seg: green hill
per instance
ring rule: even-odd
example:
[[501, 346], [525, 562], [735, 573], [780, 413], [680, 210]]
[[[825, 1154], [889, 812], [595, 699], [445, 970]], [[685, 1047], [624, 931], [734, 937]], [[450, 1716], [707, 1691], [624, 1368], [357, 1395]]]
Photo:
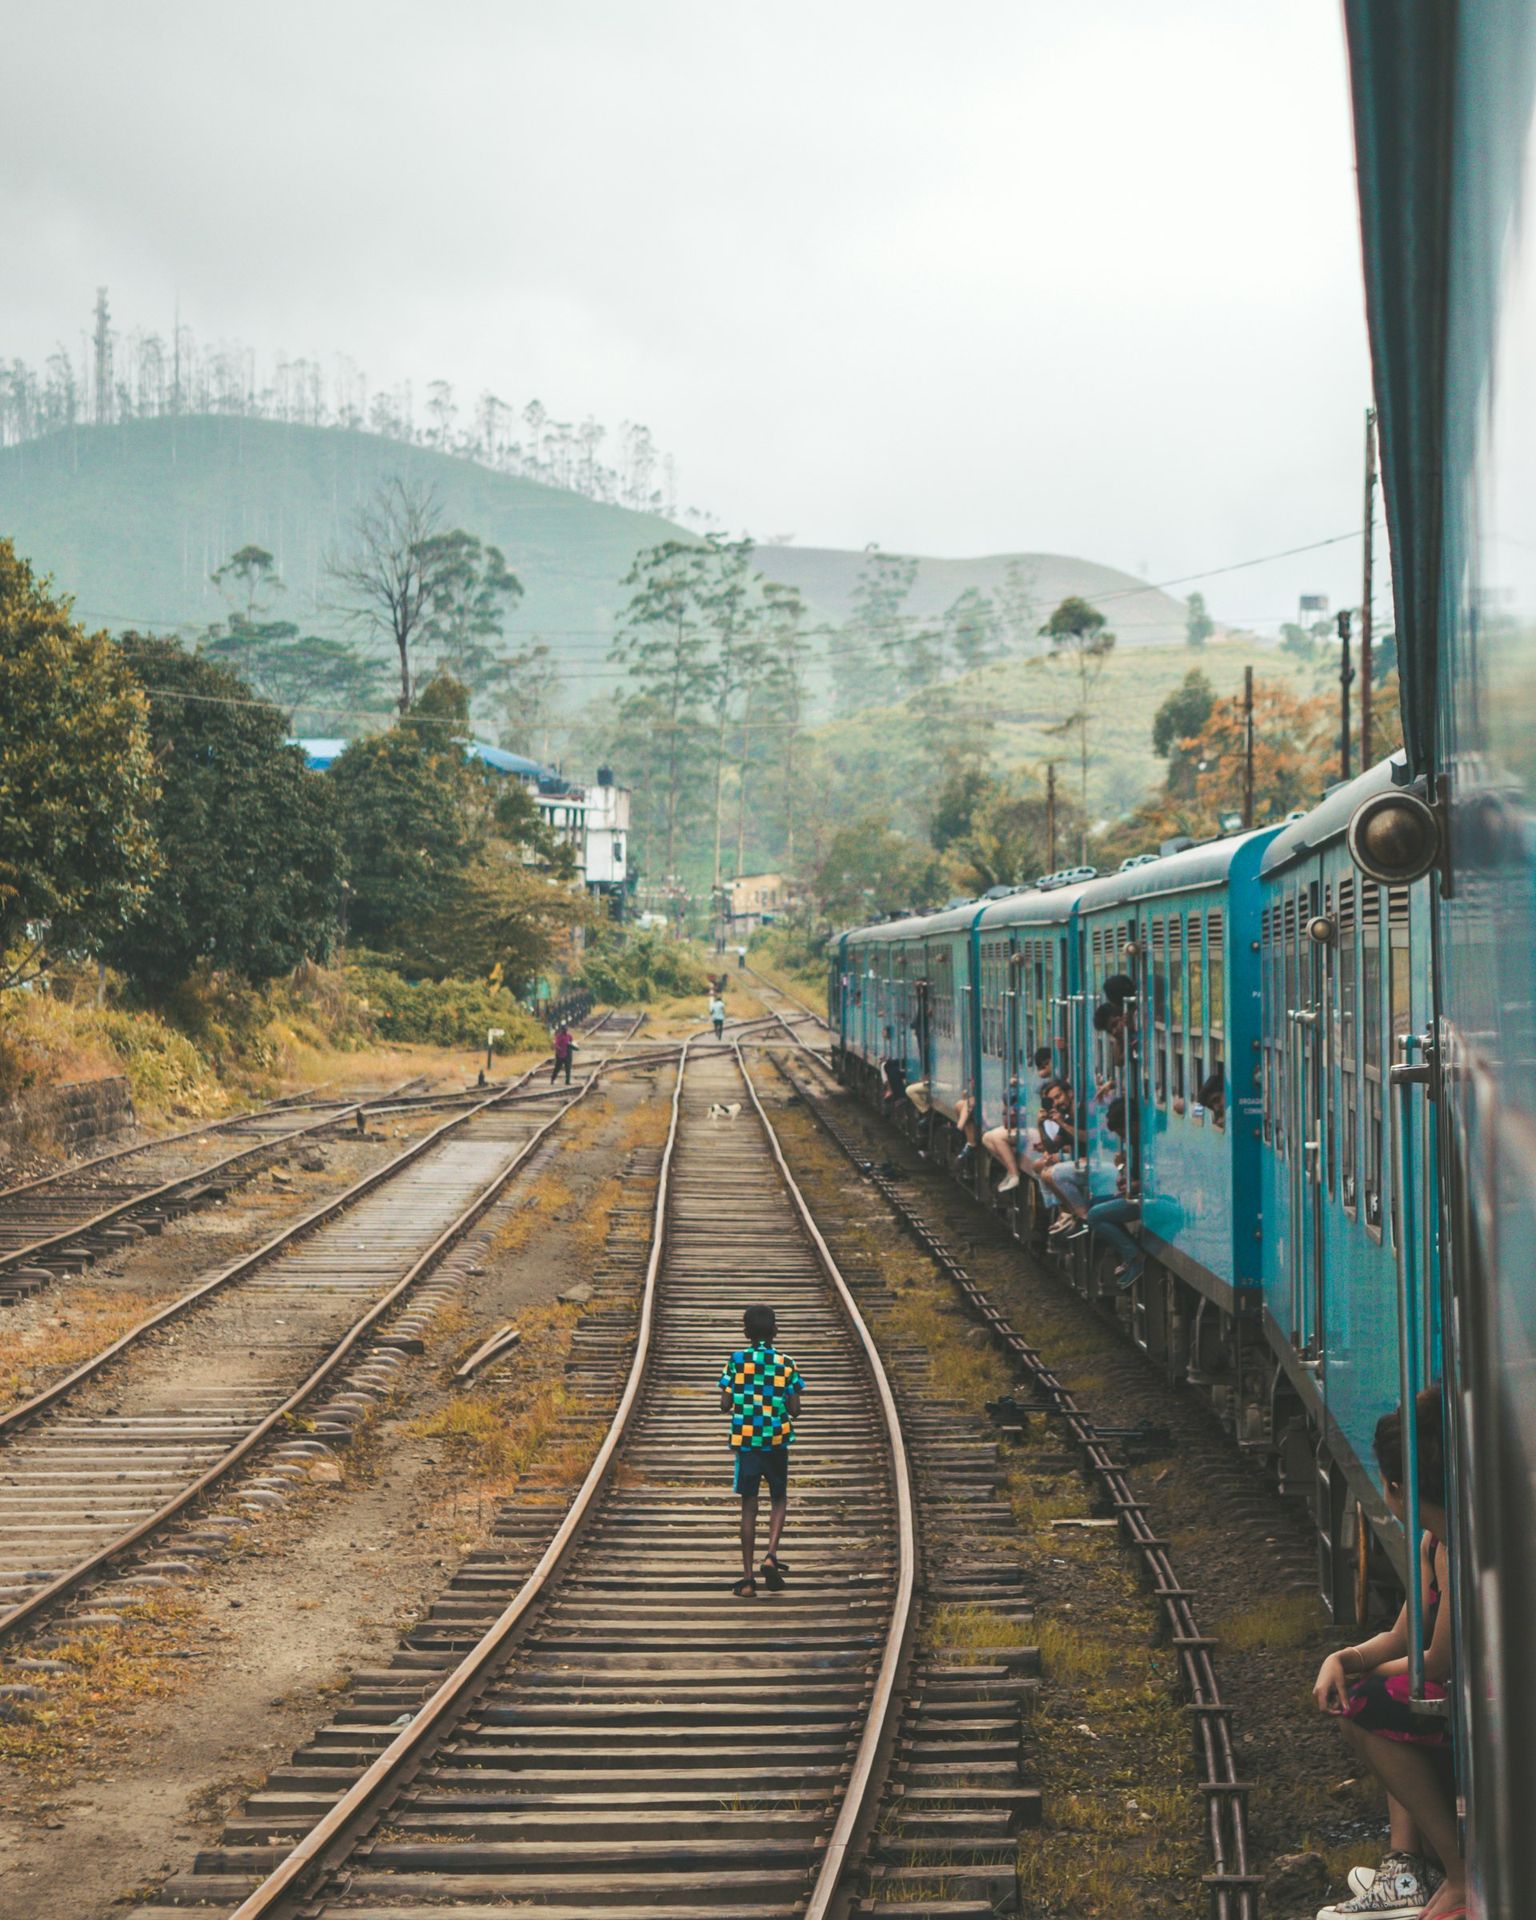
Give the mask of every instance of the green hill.
[[350, 517], [384, 480], [396, 475], [434, 487], [446, 521], [500, 546], [526, 589], [514, 623], [521, 633], [542, 632], [559, 652], [590, 657], [605, 650], [613, 615], [626, 597], [619, 583], [638, 549], [681, 532], [667, 521], [490, 470], [431, 450], [360, 432], [236, 417], [164, 417], [72, 431], [0, 450], [0, 530], [76, 599], [78, 616], [92, 625], [168, 628], [209, 625], [226, 611], [208, 576], [235, 548], [254, 542], [275, 553], [288, 586], [281, 614], [317, 632], [341, 634], [341, 622], [325, 608], [324, 555], [345, 537]]
[[[920, 557], [906, 611], [917, 620], [935, 620], [971, 586], [994, 598], [1012, 566], [1019, 567], [1041, 622], [1064, 599], [1075, 594], [1102, 608], [1121, 645], [1183, 645], [1188, 613], [1182, 602], [1125, 572], [1073, 556], [1044, 553], [1021, 553], [965, 558]], [[825, 617], [841, 621], [851, 610], [854, 587], [867, 556], [859, 551], [771, 545], [759, 550], [756, 562], [768, 576], [799, 588], [804, 598]]]
[[[541, 634], [567, 673], [567, 700], [573, 708], [606, 689], [605, 659], [614, 616], [627, 600], [621, 581], [638, 550], [669, 537], [690, 537], [667, 520], [489, 470], [463, 458], [357, 431], [233, 416], [158, 417], [58, 433], [37, 441], [0, 448], [0, 532], [76, 601], [77, 615], [90, 625], [168, 630], [205, 628], [229, 610], [208, 576], [235, 549], [254, 542], [276, 555], [288, 590], [274, 613], [316, 633], [344, 637], [345, 621], [326, 603], [325, 555], [345, 542], [349, 520], [383, 481], [396, 476], [434, 488], [447, 526], [459, 526], [501, 547], [526, 590], [512, 623], [512, 639]], [[970, 585], [995, 593], [1012, 561], [1020, 561], [1041, 619], [1062, 597], [1075, 592], [1101, 603], [1124, 646], [1182, 641], [1183, 605], [1122, 572], [1068, 556], [1026, 553], [967, 559], [921, 558], [908, 610], [918, 618], [936, 617]], [[759, 550], [757, 563], [769, 577], [799, 587], [818, 622], [842, 619], [865, 555], [857, 551], [770, 545]]]

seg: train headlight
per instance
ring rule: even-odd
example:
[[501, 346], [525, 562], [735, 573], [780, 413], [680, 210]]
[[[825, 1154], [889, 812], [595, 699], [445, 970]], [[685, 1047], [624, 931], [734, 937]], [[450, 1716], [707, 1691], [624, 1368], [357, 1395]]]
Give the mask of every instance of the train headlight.
[[1441, 825], [1435, 810], [1420, 796], [1405, 790], [1394, 790], [1368, 797], [1356, 810], [1349, 823], [1346, 836], [1348, 851], [1356, 867], [1368, 877], [1386, 885], [1404, 885], [1422, 878], [1439, 863], [1441, 856]]

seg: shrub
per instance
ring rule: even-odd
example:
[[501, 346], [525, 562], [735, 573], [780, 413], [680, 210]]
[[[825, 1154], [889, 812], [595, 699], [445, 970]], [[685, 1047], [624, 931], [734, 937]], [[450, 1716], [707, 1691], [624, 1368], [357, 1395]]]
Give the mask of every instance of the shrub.
[[543, 1047], [547, 1035], [538, 1020], [522, 1008], [507, 989], [480, 980], [448, 979], [411, 981], [383, 965], [368, 963], [347, 966], [346, 977], [373, 1020], [380, 1039], [447, 1047], [484, 1044], [487, 1030], [499, 1027], [505, 1031], [497, 1049], [505, 1053]]
[[663, 998], [699, 995], [709, 990], [710, 976], [691, 947], [649, 932], [632, 935], [610, 934], [588, 952], [579, 979], [598, 1002], [614, 1006]]

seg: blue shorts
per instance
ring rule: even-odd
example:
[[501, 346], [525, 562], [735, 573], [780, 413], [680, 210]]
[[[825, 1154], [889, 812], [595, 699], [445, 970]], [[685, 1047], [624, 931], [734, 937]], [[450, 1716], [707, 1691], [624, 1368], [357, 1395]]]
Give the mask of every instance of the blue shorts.
[[760, 1481], [766, 1477], [771, 1500], [782, 1501], [787, 1497], [788, 1449], [787, 1445], [776, 1447], [744, 1447], [736, 1451], [733, 1490], [745, 1499], [756, 1498]]

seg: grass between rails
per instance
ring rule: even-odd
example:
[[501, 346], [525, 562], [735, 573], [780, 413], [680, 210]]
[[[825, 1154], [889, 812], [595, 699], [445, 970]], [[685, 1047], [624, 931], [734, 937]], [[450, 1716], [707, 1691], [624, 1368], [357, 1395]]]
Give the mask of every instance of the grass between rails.
[[[1073, 1466], [1063, 1466], [1060, 1435], [1034, 1423], [1010, 1455], [1003, 1486], [1018, 1521], [1021, 1553], [1038, 1597], [1036, 1619], [1023, 1631], [981, 1609], [942, 1608], [926, 1626], [930, 1645], [956, 1647], [1034, 1643], [1041, 1648], [1043, 1679], [1025, 1744], [1044, 1803], [1044, 1825], [1019, 1839], [1018, 1866], [1027, 1911], [1043, 1920], [1195, 1920], [1204, 1913], [1202, 1809], [1194, 1783], [1189, 1721], [1179, 1692], [1177, 1660], [1155, 1641], [1156, 1613], [1113, 1535], [1057, 1528], [1052, 1522], [1089, 1513], [1090, 1488]], [[861, 1208], [861, 1219], [832, 1229], [833, 1249], [863, 1256], [896, 1299], [869, 1312], [882, 1351], [899, 1373], [901, 1348], [918, 1349], [929, 1363], [932, 1390], [986, 1420], [985, 1405], [1012, 1384], [1012, 1371], [961, 1308], [950, 1285], [897, 1225]], [[791, 1104], [773, 1113], [800, 1182], [824, 1223], [848, 1216], [850, 1194], [868, 1196], [807, 1112]], [[1076, 1385], [1073, 1358], [1091, 1375], [1092, 1344], [1083, 1337], [1050, 1357]]]

